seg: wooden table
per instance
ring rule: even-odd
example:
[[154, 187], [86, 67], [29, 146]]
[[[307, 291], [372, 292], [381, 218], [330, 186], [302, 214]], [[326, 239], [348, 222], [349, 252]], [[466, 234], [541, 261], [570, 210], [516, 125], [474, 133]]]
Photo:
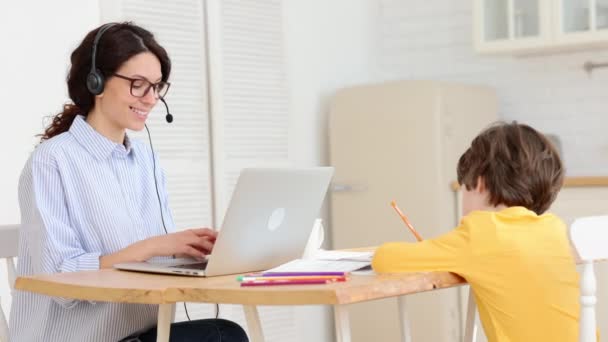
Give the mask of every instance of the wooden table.
[[[337, 342], [350, 342], [350, 329], [348, 317], [347, 305], [366, 301], [410, 294], [465, 284], [463, 279], [451, 273], [416, 273], [351, 276], [347, 282], [322, 285], [301, 285], [258, 287], [240, 287], [235, 275], [204, 278], [187, 277], [129, 272], [110, 269], [25, 277], [18, 277], [14, 289], [52, 296], [94, 301], [126, 303], [155, 304], [159, 305], [157, 342], [167, 342], [176, 302], [190, 302], [236, 304], [243, 305], [251, 341], [256, 342], [264, 341], [257, 309], [257, 305], [334, 305], [334, 310]], [[403, 321], [408, 319], [403, 311]]]

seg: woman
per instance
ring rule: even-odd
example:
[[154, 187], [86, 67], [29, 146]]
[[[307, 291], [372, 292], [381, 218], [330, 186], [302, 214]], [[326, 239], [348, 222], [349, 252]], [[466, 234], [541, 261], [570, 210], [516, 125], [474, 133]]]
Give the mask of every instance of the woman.
[[[19, 186], [19, 197], [22, 220], [20, 238], [18, 272], [22, 275], [104, 269], [122, 262], [143, 261], [153, 257], [180, 255], [201, 258], [212, 250], [216, 235], [212, 229], [204, 228], [168, 233], [174, 226], [169, 208], [164, 176], [156, 167], [154, 157], [148, 146], [130, 138], [125, 130], [142, 130], [150, 111], [169, 89], [170, 58], [150, 32], [131, 23], [114, 23], [104, 25], [90, 32], [71, 55], [71, 67], [67, 80], [69, 95], [73, 103], [65, 106], [42, 135], [42, 142], [33, 153], [23, 169]], [[97, 303], [57, 298], [16, 291], [12, 307], [10, 329], [13, 341], [156, 341], [157, 306], [152, 305]], [[171, 341], [248, 341], [245, 332], [235, 323], [218, 318], [173, 324], [171, 328]]]

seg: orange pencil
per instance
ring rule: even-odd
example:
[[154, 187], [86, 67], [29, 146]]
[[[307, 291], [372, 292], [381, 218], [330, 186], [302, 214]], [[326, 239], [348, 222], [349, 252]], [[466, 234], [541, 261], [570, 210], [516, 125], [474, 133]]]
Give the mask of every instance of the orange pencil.
[[392, 202], [391, 200], [391, 205], [395, 210], [401, 218], [408, 228], [416, 238], [419, 242], [423, 240], [422, 238], [413, 226], [408, 219], [398, 207], [396, 203], [397, 202], [393, 200]]

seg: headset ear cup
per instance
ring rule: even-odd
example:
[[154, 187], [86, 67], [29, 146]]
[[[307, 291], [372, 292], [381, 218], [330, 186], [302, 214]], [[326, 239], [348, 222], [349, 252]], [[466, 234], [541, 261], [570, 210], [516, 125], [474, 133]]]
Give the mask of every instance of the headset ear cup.
[[104, 79], [103, 75], [99, 72], [99, 70], [94, 71], [96, 72], [90, 72], [87, 76], [86, 84], [89, 91], [94, 95], [98, 95], [102, 93], [104, 88]]

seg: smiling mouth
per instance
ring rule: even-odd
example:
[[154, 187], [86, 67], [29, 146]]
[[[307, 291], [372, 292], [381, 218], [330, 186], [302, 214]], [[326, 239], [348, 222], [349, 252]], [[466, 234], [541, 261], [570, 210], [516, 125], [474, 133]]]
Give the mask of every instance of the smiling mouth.
[[147, 118], [149, 111], [146, 111], [139, 109], [130, 106], [131, 111], [137, 115], [138, 117], [143, 118]]

